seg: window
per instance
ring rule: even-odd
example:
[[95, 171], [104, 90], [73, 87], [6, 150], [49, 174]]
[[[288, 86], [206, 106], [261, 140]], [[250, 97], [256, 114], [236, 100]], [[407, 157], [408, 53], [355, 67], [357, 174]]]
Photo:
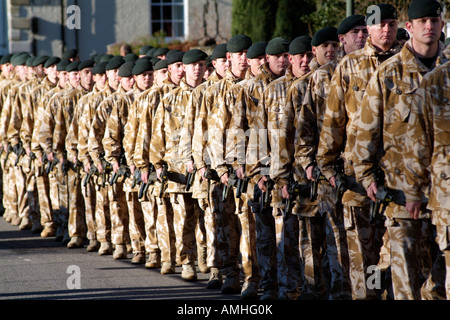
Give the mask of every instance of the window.
[[153, 34], [162, 30], [167, 37], [174, 38], [184, 38], [184, 5], [183, 0], [155, 0], [151, 2], [151, 33]]

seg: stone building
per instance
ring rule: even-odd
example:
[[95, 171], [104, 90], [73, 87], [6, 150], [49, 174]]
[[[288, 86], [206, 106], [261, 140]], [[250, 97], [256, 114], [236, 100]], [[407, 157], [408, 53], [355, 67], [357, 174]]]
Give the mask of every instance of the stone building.
[[0, 0], [0, 53], [26, 51], [36, 55], [55, 55], [60, 56], [66, 48], [73, 48], [78, 49], [81, 58], [85, 59], [94, 53], [104, 53], [109, 45], [122, 42], [128, 43], [138, 38], [149, 37], [162, 29], [168, 41], [176, 39], [182, 41], [204, 41], [208, 39], [213, 39], [217, 42], [223, 42], [231, 36], [231, 16], [232, 0]]

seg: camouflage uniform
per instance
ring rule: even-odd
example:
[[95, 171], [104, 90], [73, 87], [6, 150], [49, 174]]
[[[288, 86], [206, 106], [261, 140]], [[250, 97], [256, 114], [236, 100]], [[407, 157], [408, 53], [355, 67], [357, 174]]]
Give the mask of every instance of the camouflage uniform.
[[[95, 166], [103, 165], [103, 173], [101, 178], [104, 190], [107, 194], [109, 202], [109, 206], [111, 229], [111, 242], [116, 246], [124, 246], [130, 242], [129, 235], [129, 218], [125, 195], [122, 182], [118, 182], [110, 187], [109, 182], [111, 172], [111, 168], [106, 168], [113, 164], [105, 164], [102, 160], [105, 154], [105, 150], [102, 141], [104, 137], [108, 120], [115, 104], [119, 103], [123, 103], [124, 96], [126, 92], [120, 85], [117, 90], [109, 96], [104, 99], [98, 106], [96, 110], [95, 115], [92, 121], [89, 133], [88, 146], [89, 154]], [[107, 219], [105, 222], [97, 221], [100, 223], [107, 223]], [[108, 218], [106, 216], [98, 218]]]
[[[431, 185], [430, 196], [428, 204], [428, 209], [432, 210], [431, 219], [437, 230], [436, 241], [445, 258], [446, 272], [445, 288], [446, 299], [450, 301], [450, 245], [448, 236], [450, 227], [449, 172], [449, 154], [445, 151], [450, 144], [450, 140], [448, 124], [450, 120], [449, 108], [450, 98], [450, 61], [436, 68], [424, 77], [420, 86], [417, 90], [412, 101], [411, 112], [407, 130], [408, 134], [405, 138], [405, 181], [404, 190], [407, 201], [422, 201], [422, 191]], [[450, 59], [450, 46], [443, 52]]]
[[[158, 179], [149, 188], [145, 196], [148, 203], [148, 210], [143, 210], [146, 217], [147, 215], [146, 231], [148, 235], [156, 235], [157, 245], [161, 253], [160, 262], [172, 265], [176, 260], [175, 238], [173, 226], [173, 212], [169, 196], [163, 190], [161, 193], [161, 183]], [[156, 111], [158, 106], [164, 95], [177, 87], [167, 77], [162, 86], [154, 85], [140, 96], [137, 102], [137, 109], [140, 109], [139, 129], [136, 139], [133, 160], [139, 170], [143, 173], [149, 173], [150, 169], [150, 144], [152, 137], [152, 129]], [[153, 236], [152, 247], [156, 248], [155, 236]], [[152, 212], [152, 206], [156, 206], [156, 212]], [[155, 221], [156, 216], [156, 226], [154, 225]]]
[[[193, 89], [182, 79], [179, 86], [172, 90], [167, 94], [161, 100], [156, 110], [152, 125], [152, 131], [150, 147], [150, 161], [154, 166], [156, 170], [163, 167], [166, 163], [168, 171], [182, 175], [186, 174], [186, 168], [181, 158], [179, 147], [180, 135], [182, 131], [186, 109]], [[177, 253], [176, 258], [179, 257], [181, 264], [194, 266], [195, 260], [197, 256], [196, 247], [195, 231], [198, 209], [198, 202], [192, 198], [192, 192], [186, 192], [183, 184], [169, 180], [165, 192], [169, 193], [173, 212], [173, 225], [175, 236], [175, 242]], [[170, 263], [177, 262], [172, 260]]]
[[[211, 211], [211, 206], [209, 202], [208, 182], [203, 180], [199, 173], [200, 167], [196, 166], [197, 170], [192, 187], [192, 197], [198, 201], [200, 210], [198, 214], [198, 219], [196, 228], [196, 232], [198, 260], [198, 264], [206, 271], [207, 267], [218, 267], [220, 264], [217, 250], [216, 227], [216, 220]], [[193, 155], [192, 148], [195, 126], [199, 118], [201, 109], [204, 92], [207, 88], [220, 80], [218, 75], [214, 71], [207, 80], [193, 90], [191, 95], [191, 99], [186, 109], [186, 114], [183, 126], [183, 130], [180, 141], [180, 153], [185, 163], [194, 160]]]
[[[380, 64], [399, 50], [398, 45], [394, 45], [391, 49], [385, 52], [378, 52], [371, 42], [372, 38], [368, 37], [364, 48], [348, 54], [342, 58], [336, 69], [331, 81], [326, 110], [323, 122], [318, 151], [316, 158], [322, 172], [328, 180], [337, 174], [335, 166], [338, 157], [343, 158], [345, 178], [348, 190], [344, 192], [342, 199], [344, 214], [344, 225], [346, 230], [349, 256], [350, 260], [350, 279], [352, 287], [352, 295], [354, 299], [369, 299], [376, 298], [376, 292], [366, 287], [367, 274], [366, 270], [368, 266], [377, 264], [379, 259], [379, 253], [382, 242], [382, 234], [384, 230], [383, 226], [378, 227], [374, 224], [369, 223], [370, 201], [362, 185], [358, 184], [355, 180], [353, 165], [353, 149], [358, 123], [359, 109], [366, 86], [370, 77]], [[358, 240], [361, 236], [365, 240]]]
[[[424, 74], [430, 71], [416, 56], [412, 48], [411, 39], [403, 47], [399, 54], [386, 61], [373, 75], [367, 87], [360, 112], [360, 121], [355, 143], [355, 172], [364, 187], [368, 188], [375, 179], [374, 168], [379, 164], [385, 175], [386, 186], [392, 190], [394, 198], [387, 207], [385, 212], [387, 228], [390, 236], [392, 281], [395, 299], [421, 299], [421, 271], [426, 273], [422, 276], [428, 277], [431, 266], [431, 259], [429, 249], [425, 252], [420, 248], [422, 240], [426, 238], [429, 246], [431, 235], [422, 232], [430, 229], [430, 211], [422, 210], [418, 220], [412, 220], [404, 206], [405, 200], [403, 189], [405, 184], [404, 177], [405, 166], [403, 160], [403, 150], [410, 111], [410, 105], [413, 94], [419, 86]], [[436, 288], [429, 288], [430, 283], [426, 283], [422, 288], [422, 298], [428, 298]], [[442, 56], [443, 45], [440, 44], [436, 65], [446, 62], [446, 58]]]
[[[102, 188], [102, 183], [98, 175], [92, 177], [84, 191], [85, 197], [91, 200], [95, 206], [92, 216], [89, 210], [86, 211], [86, 222], [88, 233], [88, 237], [91, 232], [96, 233], [92, 237], [102, 243], [111, 243], [111, 226], [109, 205], [107, 197], [107, 188]], [[92, 124], [94, 118], [101, 102], [113, 93], [112, 89], [107, 85], [103, 90], [99, 90], [97, 86], [95, 85], [88, 102], [84, 104], [79, 121], [78, 136], [78, 141], [77, 148], [79, 161], [83, 162], [83, 166], [93, 165], [89, 150], [89, 134]], [[87, 173], [84, 173], [83, 182], [86, 178]], [[90, 205], [85, 205], [87, 210]]]

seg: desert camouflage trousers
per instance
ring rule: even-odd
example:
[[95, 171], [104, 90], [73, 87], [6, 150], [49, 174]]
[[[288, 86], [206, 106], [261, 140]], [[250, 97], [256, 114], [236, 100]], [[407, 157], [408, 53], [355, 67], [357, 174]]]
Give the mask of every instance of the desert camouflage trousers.
[[174, 232], [174, 215], [170, 199], [170, 197], [166, 194], [161, 197], [154, 195], [154, 198], [156, 202], [157, 210], [156, 233], [157, 233], [158, 245], [161, 251], [161, 263], [169, 263], [176, 264], [175, 230]]
[[444, 265], [445, 271], [445, 287], [446, 299], [450, 301], [450, 226], [446, 225], [436, 225], [436, 241], [438, 245], [441, 252], [443, 253], [445, 266]]
[[50, 184], [48, 175], [44, 171], [43, 175], [39, 175], [39, 169], [37, 169], [35, 173], [36, 181], [36, 185], [38, 197], [40, 213], [40, 222], [43, 227], [53, 228], [54, 225], [51, 200], [50, 199]]
[[[445, 299], [446, 295], [445, 288], [445, 255], [437, 246], [434, 240], [437, 236], [437, 228], [431, 224], [431, 219], [419, 219], [419, 220], [396, 218], [387, 218], [386, 225], [390, 241], [391, 268], [393, 292], [395, 300]], [[393, 217], [389, 210], [405, 210], [396, 204], [390, 203], [386, 210], [386, 217]], [[441, 244], [438, 239], [438, 243], [442, 248]], [[432, 252], [435, 252], [432, 257]]]
[[106, 185], [109, 203], [111, 224], [111, 241], [113, 245], [125, 245], [130, 243], [129, 228], [129, 215], [125, 192], [123, 186], [123, 182], [118, 180], [115, 184], [111, 185]]
[[[104, 188], [96, 183], [95, 187], [96, 191], [95, 194], [96, 198], [95, 213], [96, 235], [99, 242], [112, 242], [111, 231], [111, 219], [110, 208], [108, 198], [108, 191], [107, 187]], [[89, 225], [89, 221], [87, 224]]]
[[81, 186], [82, 186], [81, 190], [84, 201], [84, 215], [86, 227], [86, 236], [88, 240], [97, 240], [97, 226], [95, 218], [96, 216], [96, 191], [94, 181], [90, 180], [84, 187], [83, 185], [87, 174], [84, 172], [82, 175]]
[[84, 238], [86, 235], [85, 205], [84, 207], [85, 203], [81, 188], [81, 179], [78, 177], [76, 172], [69, 170], [65, 178], [67, 182], [67, 189], [69, 205], [69, 215], [68, 228], [70, 237], [77, 237]]

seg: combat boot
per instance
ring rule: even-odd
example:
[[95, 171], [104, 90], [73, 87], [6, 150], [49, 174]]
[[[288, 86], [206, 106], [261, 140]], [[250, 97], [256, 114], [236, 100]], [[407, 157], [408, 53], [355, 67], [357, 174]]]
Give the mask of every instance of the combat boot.
[[17, 215], [16, 215], [12, 217], [11, 224], [13, 226], [19, 226], [21, 222], [22, 219]]
[[19, 226], [19, 230], [27, 230], [31, 229], [32, 225], [31, 220], [27, 217], [23, 217], [21, 221]]
[[145, 263], [145, 267], [153, 269], [154, 268], [160, 268], [161, 266], [161, 258], [160, 253], [156, 252], [151, 252], [149, 255], [148, 261]]
[[41, 233], [40, 236], [43, 238], [51, 237], [55, 236], [56, 231], [55, 228], [51, 227], [47, 227], [47, 225]]
[[112, 253], [112, 246], [110, 242], [101, 242], [101, 244], [98, 252], [100, 256], [101, 255], [111, 255]]
[[197, 279], [196, 269], [194, 264], [192, 263], [190, 264], [184, 264], [182, 265], [182, 269], [181, 278], [186, 281], [196, 281]]
[[144, 264], [145, 262], [145, 253], [143, 252], [135, 252], [132, 259], [131, 258], [131, 263], [134, 264]]
[[163, 274], [171, 274], [175, 273], [175, 267], [173, 263], [168, 262], [164, 262], [162, 265], [162, 267], [160, 273]]
[[243, 299], [253, 299], [257, 297], [258, 295], [258, 285], [256, 282], [252, 281], [245, 281], [242, 287], [241, 295]]
[[80, 237], [72, 237], [67, 245], [67, 248], [71, 249], [74, 248], [79, 248], [83, 247], [83, 239]]
[[222, 274], [219, 268], [214, 268], [213, 266], [210, 271], [210, 277], [207, 284], [207, 289], [220, 289], [222, 285], [223, 281], [222, 278]]
[[40, 222], [38, 221], [34, 222], [33, 221], [31, 231], [34, 235], [35, 234], [42, 233], [40, 232], [44, 229], [43, 228]]
[[98, 250], [100, 246], [100, 245], [99, 241], [95, 240], [90, 240], [89, 245], [88, 245], [86, 250], [88, 251], [86, 252], [93, 252], [98, 251]]
[[240, 280], [238, 276], [227, 276], [222, 286], [221, 291], [222, 294], [235, 294], [240, 293]]
[[127, 257], [127, 250], [126, 245], [116, 245], [115, 248], [115, 250], [113, 254], [113, 259], [117, 260], [118, 259], [126, 259]]
[[265, 289], [260, 299], [261, 300], [276, 300], [278, 296], [276, 290], [270, 289], [266, 290]]
[[198, 246], [198, 267], [200, 272], [204, 273], [208, 273], [210, 270], [210, 269], [207, 265], [207, 247], [205, 246]]

